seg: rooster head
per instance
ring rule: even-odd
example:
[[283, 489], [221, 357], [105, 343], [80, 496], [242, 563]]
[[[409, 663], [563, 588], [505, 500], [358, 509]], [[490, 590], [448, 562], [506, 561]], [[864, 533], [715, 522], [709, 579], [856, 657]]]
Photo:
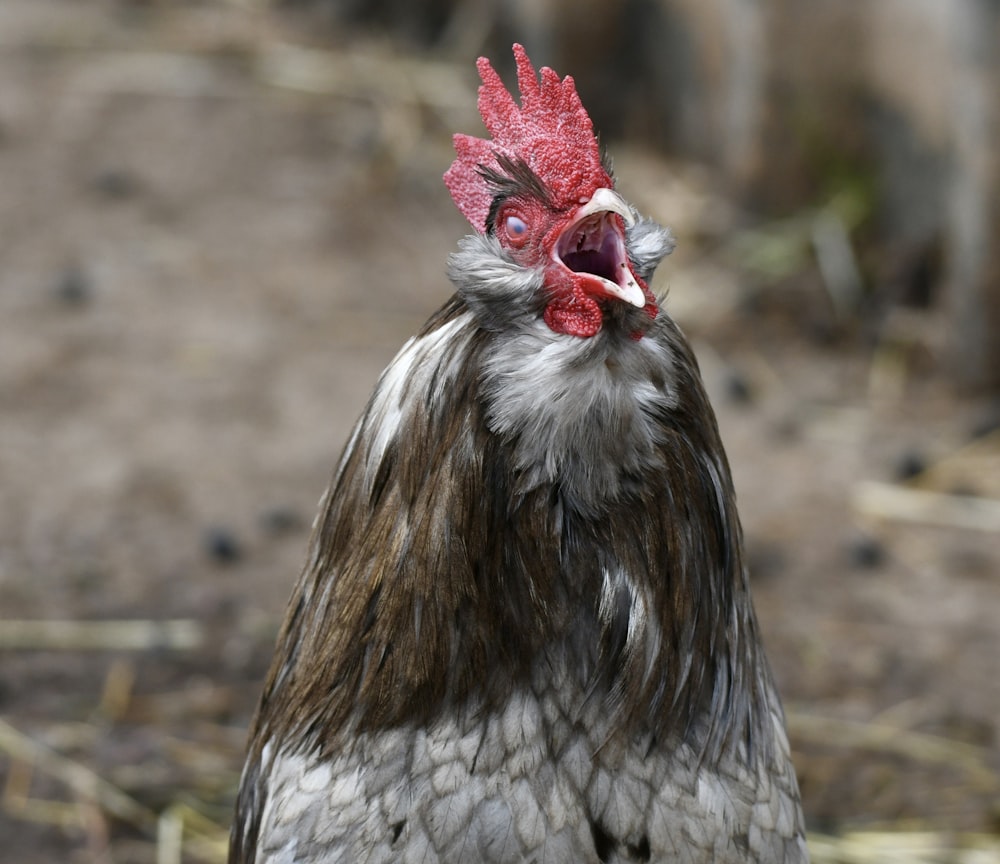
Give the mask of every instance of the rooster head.
[[488, 140], [457, 133], [453, 138], [457, 157], [443, 177], [454, 201], [476, 230], [495, 237], [506, 254], [520, 266], [542, 271], [546, 297], [544, 320], [553, 331], [580, 337], [594, 336], [602, 327], [602, 305], [618, 301], [644, 310], [652, 318], [657, 314], [656, 300], [628, 257], [625, 232], [636, 221], [632, 208], [616, 193], [611, 173], [602, 156], [591, 122], [570, 76], [561, 79], [551, 68], [543, 67], [539, 77], [521, 45], [513, 45], [522, 104], [519, 108], [486, 57], [477, 63], [482, 83], [478, 98], [479, 111], [492, 139]]

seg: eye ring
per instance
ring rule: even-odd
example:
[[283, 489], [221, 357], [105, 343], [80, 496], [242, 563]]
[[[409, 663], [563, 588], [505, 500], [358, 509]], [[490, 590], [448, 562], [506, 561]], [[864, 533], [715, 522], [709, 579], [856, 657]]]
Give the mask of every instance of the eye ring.
[[502, 217], [503, 231], [508, 242], [515, 247], [520, 247], [526, 242], [528, 235], [528, 224], [519, 213], [509, 212]]

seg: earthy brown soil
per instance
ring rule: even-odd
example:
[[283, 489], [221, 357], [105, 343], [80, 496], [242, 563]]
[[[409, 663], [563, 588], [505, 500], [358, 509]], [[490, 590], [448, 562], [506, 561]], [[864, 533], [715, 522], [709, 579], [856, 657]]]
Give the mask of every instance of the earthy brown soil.
[[[400, 94], [390, 71], [401, 59], [376, 44], [327, 45], [329, 57], [376, 56], [389, 84], [319, 73], [314, 94], [284, 85], [314, 58], [280, 48], [307, 40], [304, 29], [240, 4], [124, 4], [7, 0], [0, 4], [0, 719], [17, 731], [0, 734], [0, 862], [153, 861], [157, 839], [151, 815], [199, 812], [211, 840], [227, 825], [245, 734], [287, 595], [302, 561], [314, 508], [348, 432], [383, 365], [449, 292], [443, 261], [466, 228], [439, 179], [450, 158], [449, 132], [476, 129], [471, 62], [456, 72], [446, 99]], [[623, 191], [676, 230], [681, 246], [657, 277], [672, 310], [695, 341], [733, 465], [752, 560], [759, 617], [786, 703], [810, 826], [818, 833], [877, 827], [996, 832], [1000, 821], [1000, 540], [995, 532], [867, 516], [855, 501], [865, 481], [892, 483], [929, 465], [910, 485], [1000, 500], [1000, 439], [995, 433], [969, 448], [974, 432], [990, 428], [989, 402], [956, 398], [937, 370], [932, 313], [921, 320], [918, 339], [885, 340], [877, 323], [838, 322], [811, 267], [776, 285], [747, 279], [723, 242], [734, 221], [705, 174], [611, 142]], [[64, 647], [15, 634], [9, 622], [20, 620], [191, 619], [202, 637], [198, 648], [88, 649], [72, 633]], [[109, 797], [58, 756], [87, 768], [147, 809], [113, 815]], [[221, 860], [197, 846], [198, 821], [188, 814], [184, 860]]]

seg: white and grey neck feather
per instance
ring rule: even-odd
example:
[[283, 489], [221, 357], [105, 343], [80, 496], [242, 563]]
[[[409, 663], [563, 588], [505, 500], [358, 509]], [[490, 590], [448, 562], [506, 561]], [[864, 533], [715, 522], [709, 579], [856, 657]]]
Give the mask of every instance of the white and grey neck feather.
[[[626, 478], [641, 476], [657, 457], [656, 447], [662, 443], [658, 418], [676, 406], [674, 363], [664, 316], [651, 324], [642, 310], [627, 309], [594, 337], [581, 338], [552, 331], [540, 316], [546, 300], [540, 272], [518, 266], [491, 235], [466, 236], [449, 262], [449, 276], [481, 328], [503, 336], [492, 341], [483, 356], [482, 381], [489, 431], [514, 443], [520, 493], [544, 484], [557, 484], [565, 501], [582, 513], [598, 513], [604, 504], [620, 499], [627, 490]], [[647, 279], [675, 244], [670, 232], [649, 219], [637, 219], [626, 236], [629, 256], [639, 276]], [[637, 327], [651, 338], [634, 338]]]

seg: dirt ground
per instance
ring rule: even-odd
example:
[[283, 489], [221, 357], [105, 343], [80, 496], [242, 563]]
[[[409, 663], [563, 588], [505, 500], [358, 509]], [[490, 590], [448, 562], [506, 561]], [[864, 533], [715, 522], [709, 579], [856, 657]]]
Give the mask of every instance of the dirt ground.
[[[474, 70], [397, 57], [377, 42], [331, 42], [314, 54], [307, 29], [246, 4], [123, 4], [4, 0], [0, 11], [0, 863], [220, 861], [247, 728], [288, 593], [302, 561], [313, 511], [348, 432], [379, 372], [401, 344], [450, 293], [443, 262], [467, 227], [441, 184], [453, 130], [476, 131]], [[961, 860], [945, 850], [976, 843], [990, 847], [976, 861], [1000, 860], [1000, 534], [1000, 412], [985, 399], [957, 398], [938, 371], [933, 312], [862, 327], [837, 321], [812, 270], [770, 286], [747, 278], [722, 242], [736, 220], [703, 171], [612, 142], [622, 190], [678, 233], [679, 251], [661, 267], [657, 286], [695, 343], [733, 465], [753, 565], [757, 610], [784, 698], [817, 861]], [[886, 843], [883, 857], [853, 857], [823, 837], [858, 831], [866, 844]], [[130, 634], [105, 623], [136, 620]]]

